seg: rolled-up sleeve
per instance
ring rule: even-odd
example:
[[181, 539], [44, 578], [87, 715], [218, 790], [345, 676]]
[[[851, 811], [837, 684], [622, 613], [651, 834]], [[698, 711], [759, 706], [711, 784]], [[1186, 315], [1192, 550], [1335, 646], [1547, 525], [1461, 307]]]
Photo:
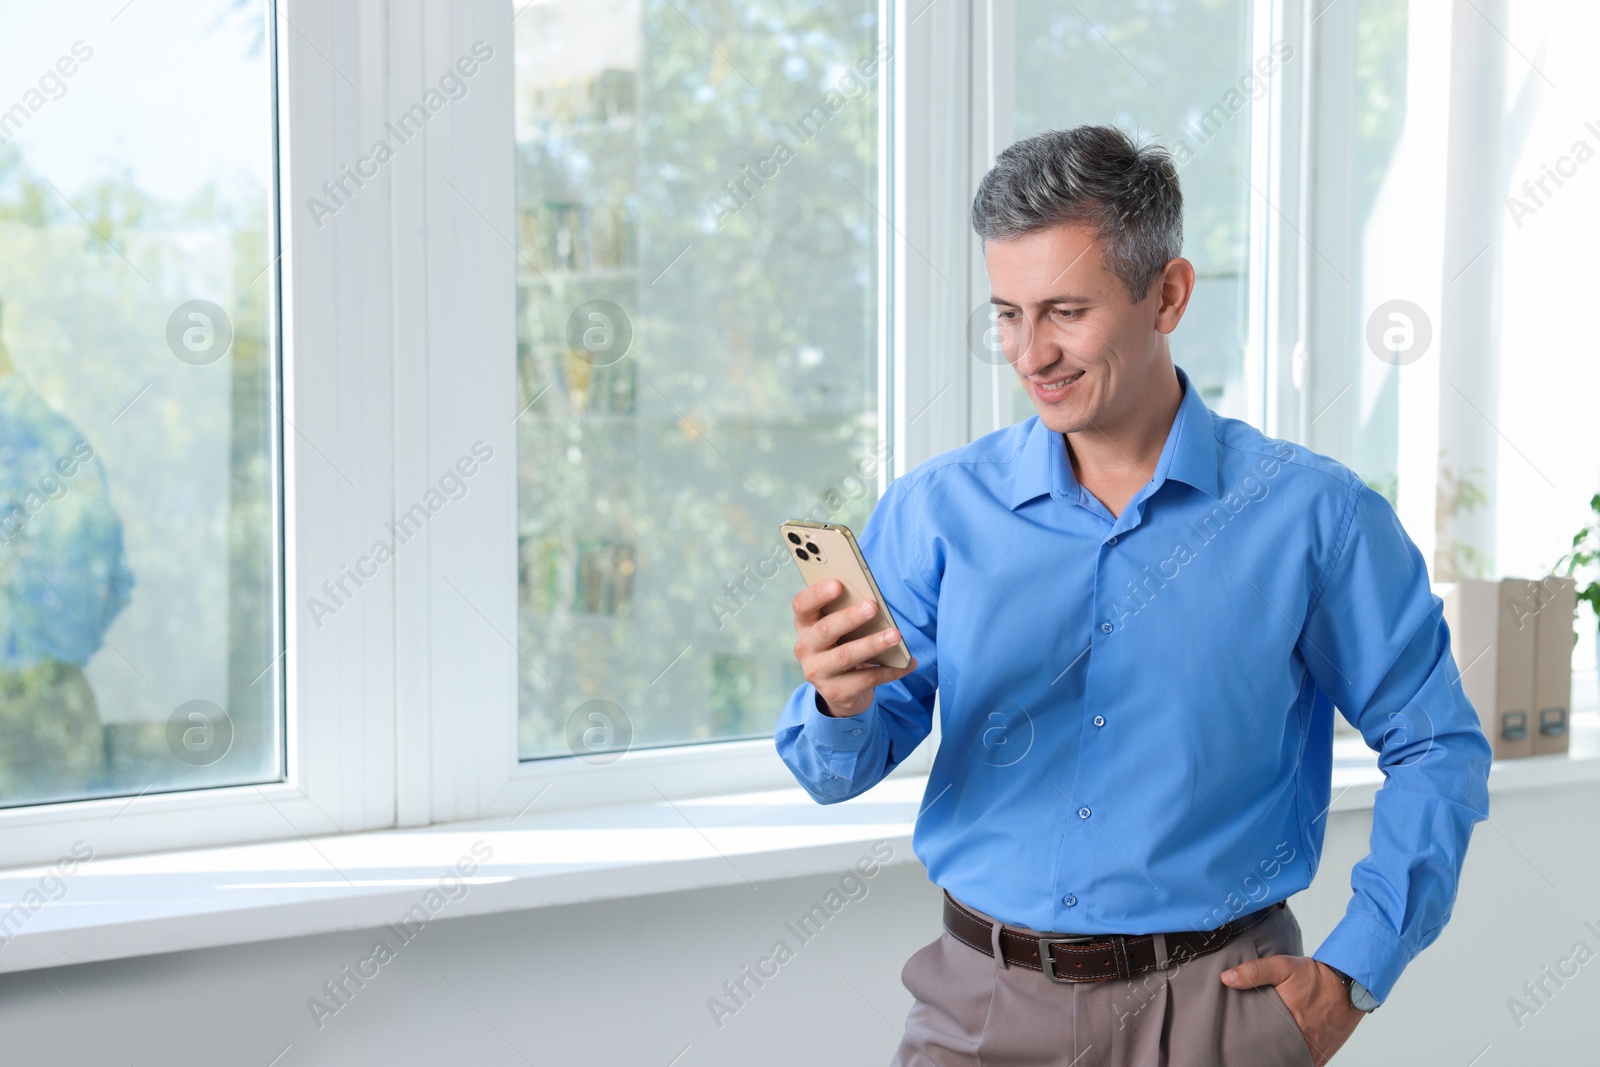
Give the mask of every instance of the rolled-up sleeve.
[[1369, 854], [1351, 870], [1352, 898], [1343, 917], [1312, 956], [1352, 976], [1382, 1002], [1407, 964], [1438, 937], [1451, 914], [1473, 825], [1488, 816], [1488, 781], [1492, 752], [1475, 710], [1462, 690], [1441, 600], [1432, 592], [1425, 562], [1386, 499], [1357, 479], [1350, 487], [1340, 541], [1320, 589], [1315, 590], [1298, 648], [1314, 679], [1375, 752], [1386, 781], [1375, 797]]
[[905, 476], [891, 481], [861, 531], [858, 543], [911, 655], [918, 661], [916, 671], [875, 689], [873, 705], [854, 717], [831, 717], [819, 711], [816, 687], [807, 680], [794, 691], [779, 715], [775, 736], [776, 750], [800, 784], [819, 803], [837, 803], [865, 792], [906, 759], [930, 732], [937, 684], [936, 629], [938, 578], [928, 543], [929, 531], [920, 497]]

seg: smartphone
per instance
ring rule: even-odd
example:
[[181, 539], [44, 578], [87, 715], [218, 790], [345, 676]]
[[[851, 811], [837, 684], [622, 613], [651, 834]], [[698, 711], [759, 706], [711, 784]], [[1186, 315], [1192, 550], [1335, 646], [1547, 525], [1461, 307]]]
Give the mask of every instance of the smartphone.
[[[781, 525], [785, 545], [792, 555], [806, 587], [828, 579], [837, 579], [845, 591], [822, 609], [825, 615], [852, 608], [865, 600], [876, 603], [878, 614], [840, 638], [840, 645], [897, 626], [860, 551], [852, 531], [845, 525], [792, 519]], [[864, 664], [900, 668], [910, 665], [911, 657], [903, 638]]]

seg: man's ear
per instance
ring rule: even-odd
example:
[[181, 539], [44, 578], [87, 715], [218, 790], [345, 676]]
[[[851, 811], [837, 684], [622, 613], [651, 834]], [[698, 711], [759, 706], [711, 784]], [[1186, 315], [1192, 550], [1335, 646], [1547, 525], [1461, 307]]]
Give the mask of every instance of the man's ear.
[[1169, 261], [1155, 282], [1157, 305], [1155, 327], [1161, 334], [1169, 334], [1175, 329], [1182, 318], [1195, 285], [1195, 271], [1189, 260], [1179, 257]]

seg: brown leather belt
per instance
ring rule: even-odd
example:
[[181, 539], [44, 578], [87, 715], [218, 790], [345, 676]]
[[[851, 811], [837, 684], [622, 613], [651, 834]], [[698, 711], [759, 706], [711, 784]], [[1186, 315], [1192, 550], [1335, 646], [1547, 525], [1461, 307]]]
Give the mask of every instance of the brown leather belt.
[[[1097, 981], [1115, 977], [1125, 979], [1133, 974], [1157, 968], [1154, 935], [1101, 934], [1040, 937], [1001, 923], [1000, 943], [1006, 964], [1039, 970], [1057, 982]], [[1242, 916], [1212, 930], [1164, 934], [1169, 965], [1182, 963], [1220, 949], [1239, 933], [1268, 917], [1275, 908], [1286, 907], [1286, 900]], [[992, 923], [961, 906], [946, 890], [943, 917], [945, 929], [960, 941], [992, 958]]]

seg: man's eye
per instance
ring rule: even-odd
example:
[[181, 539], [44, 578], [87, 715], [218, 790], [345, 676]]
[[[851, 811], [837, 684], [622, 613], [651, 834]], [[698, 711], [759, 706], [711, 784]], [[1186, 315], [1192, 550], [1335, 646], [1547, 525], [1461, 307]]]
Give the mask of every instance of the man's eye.
[[1065, 317], [1071, 317], [1081, 313], [1081, 309], [1056, 309], [1057, 313]]

